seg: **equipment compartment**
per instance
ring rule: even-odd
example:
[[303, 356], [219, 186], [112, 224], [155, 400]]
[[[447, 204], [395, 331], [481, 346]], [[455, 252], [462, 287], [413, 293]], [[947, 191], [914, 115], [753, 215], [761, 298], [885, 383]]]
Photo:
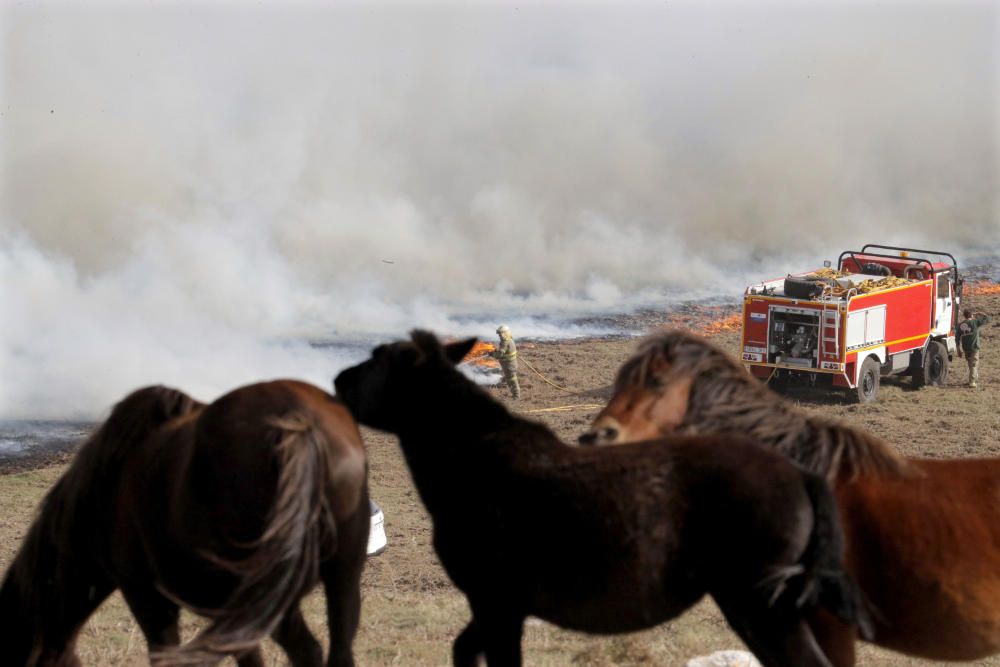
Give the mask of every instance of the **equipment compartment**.
[[811, 368], [818, 366], [818, 344], [820, 320], [817, 312], [776, 307], [770, 309], [768, 340], [768, 363], [780, 363]]

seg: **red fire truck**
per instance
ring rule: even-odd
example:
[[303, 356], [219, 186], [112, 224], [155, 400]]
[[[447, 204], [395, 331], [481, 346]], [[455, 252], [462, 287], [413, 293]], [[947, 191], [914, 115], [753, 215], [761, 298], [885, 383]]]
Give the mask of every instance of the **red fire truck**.
[[868, 244], [859, 251], [841, 252], [835, 271], [827, 260], [824, 268], [757, 283], [746, 288], [743, 311], [742, 359], [750, 372], [781, 392], [794, 382], [844, 388], [849, 398], [862, 403], [876, 400], [881, 377], [908, 374], [916, 386], [941, 385], [946, 379], [950, 360], [956, 351], [955, 335], [962, 284], [954, 257], [950, 253]]

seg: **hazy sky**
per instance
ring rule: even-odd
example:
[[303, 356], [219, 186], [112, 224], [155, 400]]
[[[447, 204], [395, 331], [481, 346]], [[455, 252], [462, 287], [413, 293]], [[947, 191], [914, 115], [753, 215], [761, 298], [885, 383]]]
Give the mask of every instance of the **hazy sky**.
[[[575, 4], [385, 4], [330, 7], [247, 3], [75, 6], [71, 3], [4, 4], [0, 142], [2, 157], [0, 416], [93, 415], [140, 383], [168, 382], [206, 397], [240, 382], [286, 374], [325, 384], [343, 358], [305, 346], [302, 339], [402, 334], [413, 325], [488, 335], [497, 317], [522, 323], [522, 334], [548, 332], [528, 315], [613, 310], [702, 292], [739, 295], [746, 281], [810, 267], [848, 247], [877, 242], [947, 249], [965, 258], [1000, 253], [998, 193], [998, 8], [996, 2], [899, 2], [871, 6], [855, 2]], [[483, 314], [481, 326], [455, 319], [464, 313]]]

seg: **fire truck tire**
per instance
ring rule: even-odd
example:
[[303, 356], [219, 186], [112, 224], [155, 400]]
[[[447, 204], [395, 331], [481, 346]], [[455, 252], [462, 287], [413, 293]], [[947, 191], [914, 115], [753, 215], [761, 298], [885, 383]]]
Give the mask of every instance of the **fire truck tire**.
[[812, 298], [821, 294], [823, 290], [823, 282], [817, 279], [812, 280], [790, 276], [787, 276], [784, 281], [784, 295], [791, 298], [801, 298], [805, 299]]
[[853, 389], [848, 389], [848, 398], [857, 403], [869, 403], [875, 401], [877, 396], [880, 384], [880, 365], [876, 358], [872, 357], [867, 357], [862, 364], [859, 375], [857, 386]]
[[790, 385], [788, 376], [784, 374], [776, 374], [767, 382], [767, 386], [774, 392], [780, 395], [787, 395], [789, 392], [789, 387]]
[[924, 353], [922, 368], [918, 370], [922, 376], [923, 382], [919, 385], [942, 386], [947, 379], [949, 368], [949, 362], [946, 345], [938, 340], [934, 340], [929, 343]]
[[888, 276], [892, 275], [891, 269], [887, 266], [872, 262], [861, 265], [861, 273], [871, 275], [875, 275]]
[[909, 371], [912, 383], [915, 388], [920, 389], [926, 385], [925, 365], [924, 361], [929, 352], [925, 351], [914, 351], [912, 354]]

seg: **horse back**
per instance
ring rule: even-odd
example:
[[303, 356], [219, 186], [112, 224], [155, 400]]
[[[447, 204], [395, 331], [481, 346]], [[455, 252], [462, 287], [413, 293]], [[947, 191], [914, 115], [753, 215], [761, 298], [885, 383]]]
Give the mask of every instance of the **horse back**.
[[704, 545], [704, 553], [727, 559], [731, 544], [752, 545], [744, 559], [746, 567], [753, 567], [753, 559], [780, 561], [794, 560], [807, 543], [812, 529], [814, 508], [808, 490], [807, 473], [778, 453], [740, 435], [707, 434], [669, 439], [666, 446], [671, 450], [678, 483], [682, 485], [691, 508], [689, 539]]
[[[739, 436], [690, 436], [621, 445], [613, 448], [579, 448], [562, 445], [553, 436], [549, 439], [535, 438], [529, 451], [520, 443], [498, 450], [506, 457], [517, 448], [517, 457], [481, 460], [474, 477], [450, 483], [464, 500], [437, 504], [432, 512], [437, 523], [443, 519], [457, 528], [436, 533], [436, 548], [456, 555], [448, 564], [460, 570], [469, 539], [481, 540], [481, 553], [502, 554], [502, 560], [520, 552], [525, 571], [551, 582], [562, 580], [577, 582], [573, 569], [582, 567], [580, 577], [585, 579], [588, 568], [609, 568], [626, 578], [639, 571], [655, 579], [659, 571], [692, 572], [714, 568], [716, 559], [738, 578], [771, 562], [794, 562], [809, 540], [813, 508], [804, 483], [806, 473], [780, 455]], [[502, 523], [516, 527], [518, 542], [501, 543], [507, 536], [489, 523], [493, 512], [505, 517]], [[732, 564], [732, 545], [741, 544], [742, 559]]]
[[192, 493], [187, 494], [191, 514], [207, 514], [213, 524], [231, 527], [233, 534], [227, 537], [237, 541], [253, 539], [274, 504], [284, 461], [290, 447], [314, 446], [319, 454], [334, 518], [340, 519], [354, 511], [360, 502], [366, 474], [366, 455], [357, 425], [346, 409], [336, 398], [309, 384], [291, 380], [279, 380], [242, 387], [221, 397], [205, 408], [195, 421], [182, 425], [175, 434], [165, 433], [165, 439], [173, 439], [178, 452], [190, 448], [189, 461], [177, 460], [178, 465], [187, 465], [183, 472]]
[[338, 523], [357, 512], [366, 497], [366, 457], [357, 426], [344, 407], [330, 395], [305, 383], [283, 380], [244, 386], [223, 396], [194, 413], [166, 422], [149, 437], [125, 465], [113, 532], [116, 567], [128, 580], [156, 579], [177, 598], [201, 608], [218, 608], [236, 586], [237, 577], [214, 564], [240, 561], [277, 526], [292, 523], [300, 510], [317, 518], [327, 554], [338, 544]]

